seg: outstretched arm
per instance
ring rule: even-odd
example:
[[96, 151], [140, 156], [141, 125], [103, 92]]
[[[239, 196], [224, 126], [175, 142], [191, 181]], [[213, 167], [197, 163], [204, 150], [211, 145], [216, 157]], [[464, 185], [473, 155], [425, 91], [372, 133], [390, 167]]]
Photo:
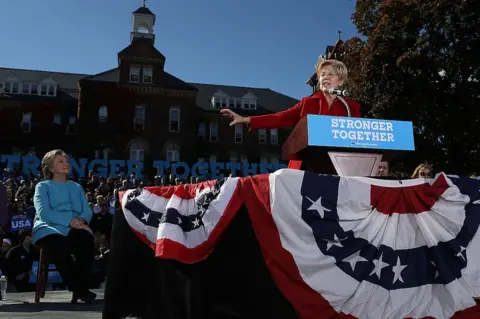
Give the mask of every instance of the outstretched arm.
[[237, 124], [249, 124], [252, 129], [256, 129], [265, 128], [269, 129], [272, 128], [284, 128], [294, 126], [300, 119], [302, 101], [293, 107], [287, 110], [273, 114], [259, 116], [245, 117], [241, 116], [229, 109], [223, 109], [220, 111], [223, 115], [227, 116], [232, 119], [230, 126]]

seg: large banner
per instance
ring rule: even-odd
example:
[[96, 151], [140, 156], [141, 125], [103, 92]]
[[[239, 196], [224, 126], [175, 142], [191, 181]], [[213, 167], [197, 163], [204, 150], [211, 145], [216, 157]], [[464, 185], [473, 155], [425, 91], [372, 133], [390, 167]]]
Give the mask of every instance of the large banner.
[[[190, 165], [184, 162], [154, 161], [153, 166], [157, 171], [157, 175], [162, 176], [166, 176], [168, 170], [177, 177], [183, 179], [189, 176], [198, 177], [208, 177], [214, 179], [225, 177], [225, 171], [235, 176], [240, 175], [244, 176], [269, 173], [287, 166], [280, 163], [273, 164], [263, 163], [249, 163], [248, 161], [236, 162], [201, 161]], [[71, 174], [75, 174], [80, 177], [85, 177], [90, 171], [94, 172], [97, 176], [109, 177], [128, 176], [135, 173], [138, 179], [143, 179], [144, 162], [136, 160], [97, 159], [91, 160], [84, 158], [76, 159], [70, 156], [70, 163], [72, 170]], [[6, 163], [8, 171], [13, 171], [15, 165], [21, 164], [24, 176], [35, 175], [39, 174], [40, 160], [37, 156], [4, 155], [0, 155], [0, 163]]]

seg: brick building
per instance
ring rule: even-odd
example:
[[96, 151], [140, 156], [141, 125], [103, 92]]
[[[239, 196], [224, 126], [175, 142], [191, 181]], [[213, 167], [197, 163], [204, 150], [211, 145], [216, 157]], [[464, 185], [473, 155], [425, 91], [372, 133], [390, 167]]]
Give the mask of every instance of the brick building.
[[154, 47], [155, 37], [154, 31], [155, 16], [147, 7], [141, 7], [133, 13], [133, 30], [130, 36], [130, 44], [117, 54], [118, 67], [95, 75], [76, 74], [0, 68], [0, 150], [3, 154], [35, 152], [39, 156], [51, 148], [62, 148], [76, 157], [132, 159], [139, 160], [163, 160], [193, 162], [200, 160], [232, 161], [245, 159], [251, 162], [261, 162], [274, 163], [280, 161], [280, 147], [289, 132], [285, 130], [261, 130], [249, 132], [246, 126], [229, 127], [229, 121], [220, 117], [219, 109], [229, 107], [242, 114], [253, 115], [273, 113], [292, 107], [299, 101], [269, 89], [206, 84], [187, 83], [165, 71], [166, 57]]

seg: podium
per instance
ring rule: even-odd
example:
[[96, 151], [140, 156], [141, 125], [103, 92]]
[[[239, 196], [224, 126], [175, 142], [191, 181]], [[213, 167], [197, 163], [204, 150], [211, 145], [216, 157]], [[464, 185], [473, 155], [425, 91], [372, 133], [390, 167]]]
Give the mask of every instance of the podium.
[[341, 176], [375, 176], [381, 161], [393, 156], [399, 152], [414, 151], [413, 127], [411, 122], [360, 118], [339, 117], [316, 115], [307, 115], [299, 121], [282, 147], [282, 160], [302, 160], [302, 170], [311, 171], [320, 174], [333, 174]]

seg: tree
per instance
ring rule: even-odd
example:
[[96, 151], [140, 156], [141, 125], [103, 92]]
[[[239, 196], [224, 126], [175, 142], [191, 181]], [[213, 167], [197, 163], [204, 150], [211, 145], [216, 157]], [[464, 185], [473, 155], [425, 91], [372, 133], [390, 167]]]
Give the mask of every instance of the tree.
[[352, 18], [363, 38], [354, 38], [345, 42], [345, 62], [349, 68], [351, 76], [348, 86], [354, 98], [367, 106], [366, 113], [371, 117], [410, 121], [414, 122], [416, 152], [408, 157], [408, 166], [412, 167], [424, 160], [431, 162], [437, 168], [450, 172], [463, 173], [479, 169], [480, 157], [480, 0], [358, 0]]

